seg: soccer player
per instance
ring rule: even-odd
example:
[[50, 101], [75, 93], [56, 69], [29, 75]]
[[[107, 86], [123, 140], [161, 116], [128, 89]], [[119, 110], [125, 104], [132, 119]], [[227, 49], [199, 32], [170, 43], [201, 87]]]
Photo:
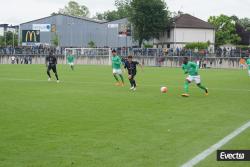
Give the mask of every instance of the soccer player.
[[250, 55], [249, 53], [249, 58], [248, 58], [246, 63], [248, 67], [248, 74], [250, 78]]
[[141, 64], [138, 63], [140, 62], [134, 61], [132, 60], [132, 56], [130, 55], [129, 54], [128, 59], [125, 63], [124, 68], [128, 70], [128, 78], [130, 82], [131, 86], [131, 88], [130, 89], [135, 91], [136, 89], [136, 83], [135, 78], [137, 71], [136, 66], [139, 65], [143, 71], [143, 68]]
[[52, 50], [51, 52], [50, 50], [49, 55], [46, 59], [47, 71], [47, 75], [49, 76], [48, 81], [51, 81], [50, 69], [51, 71], [51, 68], [54, 73], [57, 80], [57, 83], [59, 83], [59, 80], [56, 67], [57, 61], [56, 57], [53, 55]]
[[[112, 61], [113, 75], [116, 81], [116, 84], [114, 85], [119, 86], [124, 86], [124, 79], [122, 75], [121, 65], [122, 65], [121, 59], [117, 54], [116, 50], [112, 50]], [[121, 81], [120, 83], [117, 75], [119, 75], [121, 80]]]
[[201, 89], [205, 91], [205, 95], [208, 95], [208, 89], [202, 85], [201, 86], [201, 82], [200, 75], [198, 75], [198, 68], [199, 68], [197, 64], [193, 62], [190, 61], [189, 62], [187, 57], [184, 57], [183, 63], [182, 66], [183, 71], [184, 69], [185, 74], [188, 74], [188, 78], [187, 76], [184, 86], [184, 89], [185, 93], [181, 95], [184, 97], [189, 97], [188, 91], [189, 85], [192, 81], [195, 81], [196, 85]]
[[70, 51], [70, 52], [67, 56], [67, 62], [70, 66], [73, 71], [74, 69], [74, 59], [75, 59], [73, 55], [72, 56], [72, 51]]

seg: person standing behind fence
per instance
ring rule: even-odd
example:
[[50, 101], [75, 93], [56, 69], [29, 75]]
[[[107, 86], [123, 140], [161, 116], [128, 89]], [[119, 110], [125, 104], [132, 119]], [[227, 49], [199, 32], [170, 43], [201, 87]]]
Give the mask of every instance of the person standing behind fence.
[[15, 64], [15, 56], [12, 56], [11, 59], [11, 64]]
[[19, 64], [19, 58], [17, 56], [16, 61], [16, 63]]
[[30, 64], [32, 64], [32, 57], [30, 55], [28, 59]]
[[243, 69], [245, 65], [246, 62], [244, 58], [242, 56], [239, 62], [239, 65], [241, 69]]

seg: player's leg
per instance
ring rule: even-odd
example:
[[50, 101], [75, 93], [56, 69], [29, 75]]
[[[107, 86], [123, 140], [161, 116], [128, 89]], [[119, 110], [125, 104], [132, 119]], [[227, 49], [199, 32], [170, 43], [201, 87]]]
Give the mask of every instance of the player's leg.
[[249, 78], [250, 76], [250, 70], [249, 68], [248, 72]]
[[128, 76], [129, 82], [130, 80], [131, 88], [129, 89], [134, 90], [136, 86], [136, 81], [135, 83], [134, 76], [136, 76], [132, 74]]
[[132, 74], [131, 76], [131, 80], [133, 87], [134, 92], [136, 89], [136, 85], [137, 87], [135, 79], [135, 74]]
[[57, 80], [58, 83], [59, 81], [59, 80], [57, 72], [56, 66], [55, 64], [52, 68], [53, 71]]
[[192, 81], [193, 80], [192, 76], [188, 76], [185, 81], [184, 86], [184, 93], [181, 95], [184, 97], [189, 97], [189, 85]]
[[122, 82], [123, 83], [121, 83], [123, 87], [124, 83], [124, 79], [122, 74], [119, 74], [120, 77]]
[[117, 76], [117, 70], [115, 69], [113, 69], [113, 75], [116, 81], [116, 84], [114, 85], [119, 86], [119, 80]]
[[73, 71], [74, 69], [74, 63], [71, 63], [70, 66]]
[[120, 83], [123, 87], [124, 85], [124, 79], [122, 74], [122, 70], [120, 69], [117, 70], [117, 74], [118, 74], [120, 78], [122, 83]]
[[208, 95], [208, 89], [204, 86], [201, 84], [201, 81], [200, 76], [196, 76], [195, 79], [196, 85], [201, 89], [205, 91], [206, 95]]
[[50, 69], [51, 71], [51, 67], [52, 66], [48, 65], [47, 70], [47, 74], [49, 78], [48, 79], [49, 82], [51, 80]]
[[132, 79], [132, 75], [128, 75], [128, 77], [131, 87], [130, 89], [132, 90], [134, 87], [133, 88], [134, 85]]
[[113, 73], [113, 75], [116, 81], [119, 82], [119, 80], [116, 73]]
[[187, 94], [188, 96], [189, 90], [189, 84], [192, 83], [188, 80], [186, 80], [184, 84], [184, 90], [185, 94]]

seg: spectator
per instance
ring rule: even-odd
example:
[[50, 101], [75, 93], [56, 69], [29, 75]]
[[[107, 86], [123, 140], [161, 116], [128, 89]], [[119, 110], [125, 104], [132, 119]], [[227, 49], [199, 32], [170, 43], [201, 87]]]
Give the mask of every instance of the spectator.
[[241, 69], [243, 69], [245, 65], [246, 62], [244, 58], [242, 56], [239, 62], [239, 65]]
[[30, 64], [32, 64], [32, 57], [30, 55], [28, 59]]
[[11, 64], [15, 64], [15, 56], [13, 56], [15, 55], [11, 56]]

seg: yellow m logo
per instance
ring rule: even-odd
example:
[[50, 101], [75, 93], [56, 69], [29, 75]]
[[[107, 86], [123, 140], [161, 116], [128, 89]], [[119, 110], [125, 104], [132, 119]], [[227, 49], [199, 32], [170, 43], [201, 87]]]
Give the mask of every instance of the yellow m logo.
[[26, 42], [37, 42], [36, 35], [35, 31], [30, 31], [32, 32], [28, 31], [26, 34]]

